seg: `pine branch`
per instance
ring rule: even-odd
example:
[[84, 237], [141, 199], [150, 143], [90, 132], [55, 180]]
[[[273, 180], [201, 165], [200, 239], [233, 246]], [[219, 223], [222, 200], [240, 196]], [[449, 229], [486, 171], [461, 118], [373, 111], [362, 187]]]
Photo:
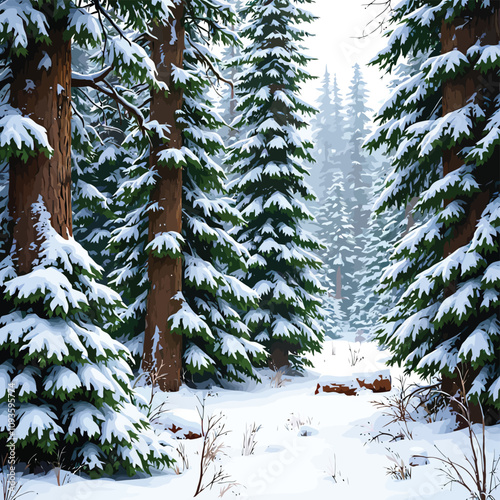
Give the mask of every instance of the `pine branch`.
[[112, 67], [108, 67], [103, 70], [92, 75], [82, 75], [78, 73], [72, 73], [72, 87], [75, 88], [90, 87], [105, 95], [115, 101], [119, 108], [121, 105], [131, 116], [135, 117], [142, 132], [145, 128], [144, 124], [145, 120], [140, 109], [135, 106], [120, 95], [116, 90], [113, 85], [106, 80], [106, 76], [112, 71]]

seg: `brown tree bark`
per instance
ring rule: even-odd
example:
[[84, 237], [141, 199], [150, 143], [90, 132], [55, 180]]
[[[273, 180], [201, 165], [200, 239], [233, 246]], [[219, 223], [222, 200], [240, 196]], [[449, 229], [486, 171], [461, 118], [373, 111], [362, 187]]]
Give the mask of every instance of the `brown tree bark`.
[[[457, 50], [465, 54], [469, 48], [479, 41], [483, 45], [495, 45], [499, 43], [500, 35], [498, 26], [499, 20], [499, 7], [491, 11], [484, 9], [477, 10], [468, 18], [457, 18], [451, 23], [443, 22], [441, 32], [442, 54]], [[444, 258], [471, 241], [478, 222], [491, 197], [491, 183], [492, 177], [498, 177], [499, 166], [497, 155], [490, 164], [476, 170], [475, 175], [476, 180], [482, 188], [482, 192], [475, 194], [468, 202], [466, 219], [453, 228], [453, 235], [446, 243], [444, 247]], [[462, 108], [473, 99], [481, 106], [488, 91], [485, 78], [477, 70], [470, 70], [465, 74], [447, 82], [443, 86], [443, 116], [451, 112]], [[443, 172], [444, 176], [464, 165], [464, 159], [460, 152], [467, 144], [463, 143], [443, 152]], [[462, 388], [460, 378], [457, 373], [455, 377], [442, 376], [442, 391], [453, 396]], [[461, 366], [460, 371], [464, 376], [465, 391], [469, 390], [476, 375], [468, 366]], [[478, 406], [471, 405], [472, 419], [477, 422], [481, 421], [481, 413]], [[451, 296], [456, 290], [456, 283], [451, 283], [445, 291], [445, 297]], [[456, 334], [456, 329], [450, 326], [450, 330], [444, 338], [450, 338]], [[453, 200], [449, 200], [444, 204], [448, 204]]]
[[32, 205], [41, 199], [50, 215], [53, 228], [65, 239], [72, 235], [71, 184], [71, 46], [70, 40], [64, 40], [65, 20], [49, 25], [50, 44], [29, 41], [27, 57], [18, 56], [13, 58], [11, 64], [13, 76], [10, 99], [11, 105], [21, 111], [22, 115], [30, 118], [46, 129], [49, 143], [54, 150], [50, 159], [43, 153], [39, 153], [25, 161], [18, 157], [11, 157], [9, 164], [9, 212], [12, 218], [12, 232], [14, 241], [12, 251], [19, 275], [29, 273], [38, 254], [38, 237], [34, 225], [37, 221], [32, 212]]
[[[163, 92], [153, 92], [151, 107], [151, 119], [170, 126], [169, 142], [165, 144], [158, 138], [154, 138], [150, 156], [150, 167], [158, 173], [157, 182], [151, 196], [151, 201], [157, 204], [158, 210], [149, 214], [149, 241], [153, 240], [155, 235], [170, 231], [182, 233], [182, 169], [158, 165], [158, 155], [167, 148], [181, 149], [182, 145], [182, 129], [177, 125], [176, 114], [183, 106], [183, 92], [181, 88], [175, 88], [172, 76], [173, 66], [182, 68], [185, 43], [185, 32], [183, 23], [184, 9], [183, 1], [179, 0], [172, 10], [171, 22], [165, 26], [155, 24], [153, 28], [152, 57], [157, 69], [159, 79], [167, 84], [169, 90], [168, 96]], [[180, 310], [181, 302], [173, 298], [182, 288], [182, 258], [158, 257], [150, 254], [148, 260], [148, 270], [151, 287], [148, 293], [143, 360], [142, 369], [155, 377], [161, 390], [166, 391], [178, 391], [181, 384], [182, 352], [182, 336], [171, 331], [168, 321], [171, 316]]]
[[271, 357], [269, 360], [269, 367], [275, 371], [277, 371], [284, 367], [290, 366], [289, 357], [290, 349], [291, 345], [286, 342], [275, 341], [272, 345], [270, 351]]

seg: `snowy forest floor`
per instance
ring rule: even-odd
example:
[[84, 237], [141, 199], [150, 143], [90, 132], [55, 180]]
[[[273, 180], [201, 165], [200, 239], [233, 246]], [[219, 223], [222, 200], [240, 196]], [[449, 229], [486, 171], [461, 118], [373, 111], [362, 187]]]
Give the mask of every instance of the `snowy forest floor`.
[[[450, 488], [439, 461], [431, 459], [428, 466], [411, 467], [411, 479], [396, 481], [388, 473], [388, 468], [395, 465], [392, 457], [408, 466], [411, 454], [425, 451], [431, 456], [440, 454], [434, 446], [458, 463], [464, 464], [464, 452], [468, 452], [466, 431], [450, 432], [450, 420], [444, 415], [410, 421], [407, 429], [397, 424], [385, 426], [389, 419], [374, 403], [398, 394], [398, 378], [402, 375], [398, 369], [391, 369], [393, 388], [392, 393], [376, 394], [364, 389], [355, 396], [325, 393], [315, 394], [317, 384], [352, 378], [352, 374], [376, 372], [387, 369], [384, 362], [387, 356], [373, 344], [336, 340], [325, 342], [323, 352], [311, 358], [314, 364], [304, 377], [284, 376], [282, 387], [277, 387], [270, 370], [262, 370], [263, 382], [202, 391], [183, 387], [179, 393], [155, 394], [154, 406], [165, 401], [164, 411], [158, 419], [158, 428], [182, 429], [176, 433], [200, 432], [200, 421], [197, 410], [205, 397], [205, 415], [222, 415], [228, 434], [221, 438], [224, 453], [208, 469], [205, 484], [221, 466], [234, 484], [230, 486], [217, 484], [201, 493], [197, 498], [203, 499], [230, 498], [265, 500], [309, 500], [344, 499], [354, 500], [421, 499], [459, 500], [468, 498], [467, 492], [457, 484]], [[60, 476], [62, 486], [58, 486], [55, 471], [38, 475], [25, 475], [22, 479], [24, 500], [107, 500], [114, 499], [181, 500], [193, 498], [199, 476], [202, 439], [181, 440], [170, 438], [174, 449], [184, 445], [189, 467], [177, 474], [172, 470], [135, 478], [91, 480], [63, 471]], [[254, 424], [260, 428], [255, 435], [256, 446], [253, 455], [242, 456], [244, 430]], [[494, 446], [500, 453], [500, 425], [487, 429], [489, 461], [493, 459]], [[396, 435], [402, 432], [413, 437], [390, 442], [390, 436], [374, 437], [381, 432]], [[147, 387], [139, 390], [147, 400], [151, 396]], [[495, 494], [500, 498], [500, 487]]]

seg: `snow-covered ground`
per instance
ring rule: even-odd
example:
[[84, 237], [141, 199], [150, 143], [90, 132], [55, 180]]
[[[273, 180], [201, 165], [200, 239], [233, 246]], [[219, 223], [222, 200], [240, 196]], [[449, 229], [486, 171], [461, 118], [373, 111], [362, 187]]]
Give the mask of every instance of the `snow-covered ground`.
[[[177, 394], [155, 394], [154, 407], [165, 401], [165, 411], [159, 418], [159, 427], [177, 430], [176, 434], [201, 432], [197, 409], [204, 398], [206, 415], [223, 415], [222, 421], [229, 433], [221, 438], [223, 452], [207, 472], [205, 482], [209, 482], [215, 470], [222, 469], [234, 486], [217, 484], [198, 495], [199, 499], [234, 498], [253, 500], [323, 500], [330, 499], [353, 500], [422, 499], [459, 500], [468, 498], [467, 491], [455, 485], [451, 491], [438, 460], [431, 459], [428, 465], [411, 467], [411, 479], [397, 481], [388, 475], [388, 468], [394, 465], [393, 458], [407, 466], [413, 454], [439, 455], [435, 445], [446, 455], [463, 465], [467, 442], [466, 431], [451, 432], [449, 419], [410, 422], [407, 429], [396, 424], [383, 427], [389, 419], [373, 404], [397, 393], [397, 387], [389, 394], [375, 394], [365, 388], [355, 396], [327, 393], [314, 394], [318, 383], [353, 379], [352, 374], [377, 372], [388, 369], [384, 363], [386, 356], [372, 343], [358, 343], [337, 340], [326, 342], [322, 353], [313, 357], [314, 369], [308, 371], [305, 377], [284, 376], [279, 388], [272, 371], [262, 370], [264, 382], [202, 391], [185, 387]], [[172, 439], [173, 456], [177, 447], [183, 446], [190, 466], [185, 470], [179, 460], [179, 471], [156, 472], [153, 477], [91, 480], [62, 471], [60, 478], [64, 485], [58, 486], [54, 470], [46, 475], [30, 475], [22, 477], [24, 500], [122, 500], [135, 499], [158, 500], [180, 500], [193, 498], [199, 478], [202, 439]], [[255, 435], [256, 445], [253, 455], [242, 455], [245, 430], [254, 425], [259, 428]], [[488, 457], [491, 462], [494, 446], [500, 453], [500, 425], [488, 429]], [[381, 432], [393, 435], [406, 434], [406, 438], [393, 441], [385, 435], [372, 439]], [[391, 369], [394, 387], [398, 385], [396, 380], [401, 374], [399, 370]], [[149, 389], [141, 388], [142, 395], [149, 400]], [[495, 494], [500, 499], [500, 487]]]

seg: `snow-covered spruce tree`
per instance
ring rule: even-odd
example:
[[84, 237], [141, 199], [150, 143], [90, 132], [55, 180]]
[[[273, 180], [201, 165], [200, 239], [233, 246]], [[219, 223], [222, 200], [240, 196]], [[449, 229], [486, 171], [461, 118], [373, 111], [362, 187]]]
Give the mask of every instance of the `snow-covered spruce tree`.
[[[365, 334], [371, 334], [374, 328], [378, 328], [380, 319], [396, 302], [398, 290], [393, 289], [379, 292], [379, 283], [384, 271], [390, 264], [390, 259], [394, 246], [405, 230], [405, 210], [390, 209], [378, 214], [372, 213], [362, 241], [361, 256], [362, 272], [356, 284], [357, 288], [353, 293], [353, 300], [349, 310], [350, 325], [357, 330], [363, 330]], [[370, 206], [373, 207], [382, 192], [390, 166], [387, 161], [383, 161], [372, 171], [373, 189]]]
[[325, 199], [327, 191], [333, 183], [334, 171], [339, 170], [346, 171], [347, 143], [345, 139], [346, 129], [346, 121], [339, 87], [335, 75], [332, 86], [328, 69], [326, 69], [318, 103], [318, 112], [312, 123], [314, 142], [314, 149], [313, 154], [315, 161], [315, 168], [319, 173], [324, 191], [319, 195], [321, 200]]
[[[404, 79], [379, 113], [380, 127], [370, 140], [369, 147], [383, 146], [396, 149], [392, 171], [378, 204], [381, 208], [393, 206], [405, 207], [414, 196], [420, 198], [415, 210], [424, 216], [424, 222], [414, 227], [396, 246], [392, 265], [382, 278], [386, 288], [402, 287], [405, 291], [378, 331], [378, 339], [393, 351], [392, 362], [403, 364], [408, 371], [416, 371], [424, 376], [441, 375], [443, 391], [454, 394], [457, 390], [457, 371], [463, 372], [469, 399], [500, 409], [500, 334], [499, 311], [500, 274], [499, 249], [500, 206], [499, 181], [500, 106], [498, 67], [500, 63], [498, 19], [500, 9], [497, 3], [468, 1], [439, 3], [404, 1], [393, 11], [388, 45], [374, 61], [390, 72], [400, 61], [427, 52], [430, 56], [411, 77]], [[477, 410], [472, 418], [481, 419]]]
[[[176, 152], [172, 147], [164, 149], [163, 157], [168, 164], [182, 169], [183, 198], [182, 203], [182, 232], [178, 247], [182, 260], [182, 290], [180, 310], [168, 318], [171, 331], [183, 339], [183, 368], [193, 380], [209, 376], [216, 380], [241, 380], [243, 376], [255, 377], [253, 365], [265, 359], [262, 347], [250, 340], [248, 328], [241, 319], [239, 313], [255, 303], [256, 293], [231, 275], [237, 269], [244, 269], [249, 253], [224, 230], [225, 225], [237, 225], [242, 223], [240, 213], [233, 208], [226, 192], [224, 172], [215, 161], [225, 147], [216, 131], [222, 127], [223, 123], [208, 95], [207, 68], [217, 69], [220, 63], [204, 44], [196, 18], [209, 18], [218, 28], [213, 34], [213, 42], [231, 43], [234, 39], [229, 30], [221, 27], [232, 22], [232, 12], [220, 2], [191, 2], [191, 9], [185, 17], [185, 45], [182, 68], [175, 67], [170, 87], [182, 88], [182, 107], [178, 114], [178, 125], [182, 132], [182, 147]], [[135, 329], [131, 339], [138, 351], [142, 351], [142, 341], [149, 281], [147, 274], [148, 216], [152, 202], [151, 193], [156, 181], [154, 174], [147, 166], [149, 159], [148, 143], [144, 142], [136, 160], [131, 159], [132, 166], [124, 170], [124, 181], [118, 193], [124, 216], [120, 228], [115, 231], [111, 244], [123, 266], [116, 271], [114, 278], [120, 292], [137, 297], [123, 319]], [[137, 144], [136, 135], [132, 135], [126, 142]]]
[[127, 350], [100, 328], [104, 323], [116, 321], [115, 310], [120, 297], [96, 281], [101, 275], [98, 267], [72, 236], [71, 195], [71, 86], [100, 85], [111, 71], [116, 71], [124, 82], [129, 82], [126, 72], [154, 81], [154, 75], [137, 55], [142, 55], [134, 43], [108, 34], [102, 51], [111, 67], [96, 75], [71, 74], [71, 43], [98, 45], [102, 43], [104, 26], [86, 9], [98, 8], [112, 19], [111, 8], [116, 16], [140, 27], [142, 22], [127, 2], [101, 2], [81, 8], [71, 2], [54, 2], [6, 1], [0, 7], [0, 44], [6, 69], [3, 73], [0, 130], [1, 158], [9, 163], [8, 226], [9, 250], [0, 263], [0, 291], [2, 298], [0, 321], [0, 372], [3, 383], [0, 395], [0, 447], [5, 450], [8, 437], [7, 385], [14, 384], [16, 405], [15, 424], [16, 458], [27, 463], [36, 452], [36, 461], [54, 462], [63, 448], [70, 466], [82, 465], [91, 474], [111, 473], [122, 467], [130, 474], [171, 462], [166, 449], [156, 438], [145, 418], [134, 405]]
[[[371, 180], [369, 159], [361, 147], [368, 134], [368, 124], [370, 120], [368, 116], [366, 85], [362, 76], [360, 67], [357, 63], [354, 67], [354, 73], [347, 99], [347, 113], [349, 118], [347, 122], [348, 144], [348, 158], [349, 166], [345, 180], [345, 189], [347, 196], [347, 204], [351, 222], [354, 229], [354, 246], [352, 250], [354, 258], [350, 273], [346, 273], [346, 281], [349, 281], [350, 286], [353, 291], [359, 291], [362, 281], [366, 279], [368, 271], [364, 266], [363, 259], [363, 252], [365, 248], [366, 236], [370, 210], [369, 203], [370, 196]], [[351, 310], [355, 305], [355, 299], [352, 295], [346, 302], [346, 307]]]
[[347, 125], [349, 156], [349, 169], [346, 176], [345, 189], [350, 194], [349, 207], [351, 214], [351, 220], [354, 227], [354, 233], [356, 237], [362, 235], [367, 226], [370, 210], [368, 202], [371, 185], [371, 168], [367, 155], [363, 150], [362, 146], [369, 132], [370, 119], [368, 115], [367, 100], [368, 95], [360, 67], [357, 63], [354, 67], [354, 73], [347, 99], [346, 111], [349, 118]]
[[[345, 321], [354, 291], [348, 278], [354, 271], [353, 267], [355, 259], [354, 251], [355, 247], [354, 230], [348, 211], [342, 170], [337, 169], [331, 173], [331, 184], [328, 189], [324, 200], [320, 206], [317, 216], [317, 224], [319, 225], [318, 236], [325, 244], [325, 248], [320, 254], [324, 264], [323, 272], [325, 285], [328, 289], [328, 300], [335, 300], [339, 302], [334, 309], [341, 311], [342, 323]], [[327, 303], [324, 308], [329, 308]], [[348, 326], [344, 325], [343, 330]]]
[[[125, 131], [130, 119], [122, 113], [120, 108], [112, 98], [99, 94], [99, 91], [91, 88], [75, 88], [72, 93], [74, 107], [77, 111], [72, 122], [72, 138], [73, 226], [75, 239], [83, 245], [93, 260], [103, 267], [106, 280], [114, 264], [107, 247], [114, 226], [113, 195], [118, 185], [118, 166], [122, 160], [121, 143], [125, 137]], [[80, 73], [91, 73], [100, 71], [99, 61], [93, 64], [91, 60], [92, 52], [75, 47], [72, 53], [72, 62], [74, 69]], [[122, 93], [130, 100], [133, 91], [122, 89]]]
[[[226, 45], [222, 51], [221, 58], [221, 71], [222, 75], [226, 81], [222, 88], [219, 104], [221, 111], [221, 116], [226, 126], [221, 129], [220, 134], [226, 147], [229, 147], [238, 137], [241, 132], [235, 128], [235, 121], [238, 115], [237, 108], [237, 100], [235, 90], [237, 80], [240, 70], [238, 62], [241, 57], [241, 43], [238, 43], [236, 37], [233, 42]], [[232, 32], [238, 33], [242, 21], [240, 17], [240, 13], [242, 9], [242, 0], [231, 0], [229, 3], [233, 6], [235, 13], [231, 27]]]
[[255, 340], [267, 346], [271, 353], [270, 365], [276, 369], [290, 364], [298, 368], [309, 364], [302, 354], [319, 350], [323, 334], [320, 319], [321, 288], [315, 272], [321, 265], [321, 260], [313, 253], [321, 249], [320, 243], [302, 228], [302, 224], [312, 218], [301, 198], [305, 200], [314, 200], [315, 196], [306, 183], [307, 172], [306, 163], [311, 161], [311, 144], [301, 138], [301, 133], [308, 126], [302, 115], [312, 115], [315, 110], [299, 99], [300, 85], [311, 77], [304, 68], [308, 60], [300, 43], [308, 34], [298, 25], [312, 21], [312, 16], [291, 0], [249, 0], [242, 14], [250, 21], [241, 32], [250, 42], [243, 52], [243, 62], [246, 66], [239, 85], [241, 120], [248, 128], [245, 138], [234, 145], [230, 152], [230, 159], [235, 177], [231, 189], [237, 198], [238, 206], [248, 223], [236, 228], [237, 239], [247, 247], [252, 256], [248, 271], [243, 278], [260, 296], [259, 307], [246, 314], [245, 321], [251, 329]]

